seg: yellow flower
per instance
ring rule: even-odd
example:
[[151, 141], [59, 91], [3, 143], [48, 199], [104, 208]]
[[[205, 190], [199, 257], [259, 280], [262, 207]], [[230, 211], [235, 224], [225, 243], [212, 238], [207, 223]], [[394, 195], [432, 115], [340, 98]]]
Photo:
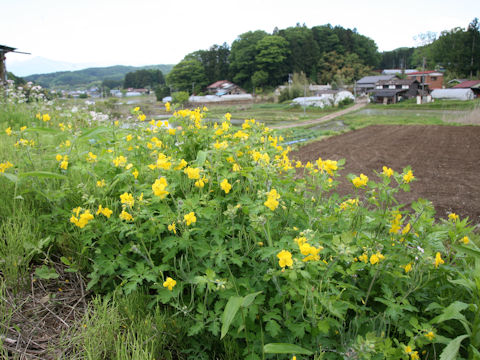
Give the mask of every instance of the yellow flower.
[[460, 219], [459, 218], [459, 216], [458, 215], [454, 213], [450, 213], [448, 216], [449, 220], [453, 220], [451, 221], [455, 222]]
[[126, 204], [127, 206], [132, 207], [134, 206], [134, 202], [135, 202], [133, 195], [129, 193], [126, 192], [121, 195], [120, 194], [120, 199], [122, 204]]
[[358, 188], [361, 187], [366, 186], [369, 179], [368, 178], [368, 177], [361, 173], [359, 177], [355, 177], [352, 181], [353, 185]]
[[137, 169], [134, 169], [133, 173], [132, 171], [132, 174], [136, 180], [138, 177], [139, 173]]
[[404, 235], [408, 233], [409, 233], [410, 229], [411, 229], [411, 226], [409, 222], [404, 228], [402, 231], [402, 235]]
[[425, 334], [425, 338], [426, 336], [431, 342], [435, 336], [435, 334], [431, 331], [429, 331], [429, 332]]
[[412, 264], [410, 263], [406, 264], [408, 265], [402, 266], [404, 269], [405, 273], [407, 273], [411, 271], [412, 269]]
[[122, 220], [129, 221], [133, 220], [133, 219], [132, 215], [127, 212], [124, 210], [123, 209], [119, 216]]
[[287, 266], [291, 267], [293, 264], [292, 255], [289, 251], [283, 250], [277, 254], [277, 258], [279, 259], [279, 266], [283, 268], [284, 268]]
[[370, 262], [373, 266], [374, 265], [379, 262], [380, 259], [379, 258], [377, 254], [372, 254], [370, 258]]
[[27, 129], [27, 126], [22, 126], [21, 128], [20, 126], [20, 131], [23, 131]]
[[77, 227], [82, 228], [83, 228], [87, 225], [90, 220], [94, 219], [94, 217], [90, 212], [88, 209], [84, 211], [85, 212], [79, 216], [81, 217], [77, 218], [77, 216], [78, 216], [81, 209], [80, 207], [73, 209], [73, 212], [77, 215], [72, 215], [71, 219], [70, 217], [70, 222], [74, 223]]
[[6, 134], [9, 136], [12, 134], [12, 130], [11, 127], [7, 127], [9, 128], [5, 129]]
[[108, 208], [103, 208], [102, 205], [99, 205], [96, 215], [102, 214], [103, 215], [108, 218], [112, 215], [113, 211]]
[[170, 112], [171, 110], [171, 106], [170, 102], [166, 102], [168, 103], [165, 103], [165, 108], [167, 112]]
[[129, 134], [129, 135], [126, 136], [126, 141], [128, 142], [132, 140], [133, 138], [133, 136]]
[[281, 197], [275, 189], [272, 189], [271, 191], [267, 193], [267, 201], [264, 202], [264, 205], [268, 207], [271, 211], [273, 211], [277, 208], [279, 204], [278, 199]]
[[145, 114], [144, 114], [139, 114], [137, 117], [139, 120], [143, 122], [144, 120], [145, 122], [146, 116]]
[[14, 166], [13, 164], [8, 161], [7, 161], [3, 163], [0, 163], [0, 173], [4, 173], [7, 169]]
[[180, 162], [175, 168], [175, 170], [180, 170], [184, 168], [184, 167], [188, 165], [188, 163], [183, 159], [182, 158]]
[[468, 236], [464, 236], [460, 241], [462, 241], [466, 246], [469, 242], [470, 241]]
[[236, 172], [240, 171], [241, 169], [241, 167], [236, 163], [235, 162], [232, 168], [233, 171]]
[[96, 186], [101, 188], [102, 187], [106, 186], [106, 183], [104, 179], [100, 180], [98, 180], [96, 184]]
[[61, 154], [57, 154], [56, 157], [56, 161], [60, 162], [61, 160], [62, 162], [63, 156]]
[[89, 152], [87, 155], [86, 161], [90, 163], [93, 163], [97, 161], [97, 156], [92, 153], [93, 152]]
[[51, 118], [50, 118], [49, 114], [43, 114], [42, 119], [45, 123], [46, 122], [50, 121]]
[[420, 359], [418, 353], [418, 351], [414, 351], [410, 353], [410, 356], [411, 360], [416, 360]]
[[133, 111], [136, 112], [138, 112], [140, 109], [140, 107], [135, 107]]
[[394, 173], [394, 170], [385, 166], [383, 166], [383, 169], [382, 174], [390, 178]]
[[404, 182], [407, 183], [411, 182], [415, 178], [411, 170], [409, 170], [403, 177]]
[[221, 183], [220, 184], [221, 189], [227, 194], [229, 193], [232, 188], [232, 186], [228, 181], [227, 179], [223, 179]]
[[194, 180], [196, 180], [200, 178], [200, 169], [198, 168], [186, 167], [188, 168], [184, 169], [184, 173], [187, 174], [188, 178]]
[[168, 131], [169, 135], [175, 135], [176, 133], [176, 129], [172, 128], [169, 128]]
[[441, 256], [440, 252], [437, 252], [435, 258], [435, 268], [438, 268], [439, 265], [444, 264], [444, 261], [441, 257]]
[[184, 219], [186, 223], [187, 226], [190, 226], [191, 224], [196, 222], [196, 220], [197, 220], [194, 212], [187, 213], [189, 214], [184, 215]]
[[176, 281], [171, 278], [172, 277], [167, 277], [166, 281], [163, 283], [163, 287], [168, 288], [168, 290], [172, 291], [174, 286], [176, 285]]
[[176, 234], [176, 226], [175, 222], [172, 222], [172, 224], [168, 225], [168, 230]]
[[65, 155], [64, 159], [60, 164], [60, 168], [64, 170], [67, 170], [68, 166], [68, 162], [65, 158], [66, 157]]
[[119, 156], [114, 159], [113, 160], [113, 164], [117, 167], [125, 167], [125, 166], [127, 162], [127, 158], [126, 158], [123, 156]]
[[368, 257], [366, 253], [363, 253], [362, 255], [358, 257], [359, 260], [364, 262], [365, 263], [369, 262], [368, 261]]
[[168, 186], [166, 179], [163, 177], [161, 178], [156, 180], [152, 186], [152, 190], [153, 190], [155, 196], [159, 196], [161, 198], [159, 199], [164, 199], [167, 194], [168, 196], [169, 192], [164, 189]]
[[229, 121], [230, 121], [231, 117], [231, 114], [229, 113], [227, 113], [224, 115], [226, 120]]
[[406, 346], [405, 351], [408, 355], [409, 354], [414, 350], [409, 346]]

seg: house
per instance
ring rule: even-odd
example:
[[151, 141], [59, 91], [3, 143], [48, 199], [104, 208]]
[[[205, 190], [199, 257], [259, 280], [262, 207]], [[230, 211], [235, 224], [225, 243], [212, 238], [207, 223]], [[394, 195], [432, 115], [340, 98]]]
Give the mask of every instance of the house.
[[471, 89], [458, 88], [454, 89], [455, 88], [451, 88], [449, 89], [437, 89], [433, 90], [431, 94], [433, 99], [457, 100], [461, 100], [464, 101], [468, 100], [472, 100], [476, 97]]
[[461, 83], [454, 86], [453, 89], [471, 89], [474, 94], [477, 98], [480, 97], [480, 80], [468, 80], [461, 82]]
[[356, 89], [357, 93], [361, 94], [365, 94], [370, 92], [375, 89], [376, 84], [378, 81], [389, 80], [390, 80], [397, 77], [396, 76], [391, 74], [389, 75], [385, 75], [367, 76], [362, 78], [356, 82]]
[[437, 89], [443, 89], [443, 73], [436, 71], [419, 71], [407, 74], [406, 73], [408, 79], [415, 79], [419, 82], [421, 87], [424, 85], [430, 90]]
[[227, 80], [222, 80], [215, 82], [208, 86], [207, 87], [207, 92], [212, 95], [222, 96], [223, 95], [227, 95], [246, 94], [246, 91], [241, 88], [237, 85]]
[[375, 88], [372, 92], [374, 102], [378, 103], [389, 104], [393, 103], [394, 104], [402, 100], [416, 97], [419, 91], [419, 82], [415, 79], [402, 79], [395, 78], [388, 80], [381, 80], [376, 83]]

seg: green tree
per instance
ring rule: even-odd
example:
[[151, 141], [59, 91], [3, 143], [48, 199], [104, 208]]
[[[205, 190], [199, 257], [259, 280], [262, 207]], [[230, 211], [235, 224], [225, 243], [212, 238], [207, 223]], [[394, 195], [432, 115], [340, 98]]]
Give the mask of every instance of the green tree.
[[251, 31], [240, 35], [232, 44], [229, 60], [230, 64], [230, 78], [232, 78], [234, 82], [245, 88], [251, 88], [252, 84], [251, 78], [258, 69], [254, 60], [258, 53], [257, 46], [258, 42], [268, 35], [266, 32], [259, 30], [255, 31]]
[[124, 81], [124, 88], [143, 88], [148, 87], [152, 88], [157, 85], [166, 83], [163, 74], [160, 70], [150, 70], [142, 69], [137, 71], [126, 73]]
[[203, 66], [206, 78], [209, 84], [219, 80], [229, 79], [229, 60], [230, 50], [228, 45], [225, 43], [222, 45], [215, 45], [211, 46], [208, 50], [199, 50], [185, 56], [185, 59], [194, 59], [199, 61]]
[[167, 76], [167, 81], [168, 85], [177, 91], [181, 91], [192, 92], [192, 86], [195, 94], [208, 85], [208, 81], [205, 72], [204, 68], [201, 63], [201, 62], [195, 59], [184, 59], [174, 67]]
[[295, 27], [290, 27], [284, 30], [281, 30], [277, 33], [288, 41], [289, 55], [286, 61], [288, 71], [292, 73], [297, 72], [303, 72], [314, 78], [316, 75], [316, 67], [320, 54], [319, 44], [315, 41], [312, 30], [311, 30], [304, 26], [297, 26]]
[[318, 63], [318, 81], [321, 83], [330, 83], [334, 82], [338, 85], [346, 84], [350, 84], [364, 76], [368, 75], [371, 71], [371, 67], [364, 65], [363, 62], [357, 54], [353, 53], [348, 53], [344, 55], [338, 54], [334, 51], [322, 55]]
[[[254, 86], [272, 85], [274, 86], [283, 82], [288, 74], [288, 70], [286, 64], [286, 60], [290, 52], [288, 48], [288, 42], [283, 37], [274, 35], [268, 35], [263, 38], [257, 43], [256, 48], [257, 53], [255, 58], [256, 68], [258, 69], [254, 74], [252, 80]], [[261, 79], [261, 84], [257, 82]]]

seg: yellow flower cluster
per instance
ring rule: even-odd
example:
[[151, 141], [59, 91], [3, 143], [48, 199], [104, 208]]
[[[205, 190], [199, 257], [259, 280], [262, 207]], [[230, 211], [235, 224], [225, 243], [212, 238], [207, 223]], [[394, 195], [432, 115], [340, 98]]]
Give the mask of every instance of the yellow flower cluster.
[[438, 268], [439, 265], [444, 264], [444, 260], [441, 257], [441, 256], [440, 252], [437, 252], [435, 257], [435, 261], [434, 262], [435, 268]]
[[12, 132], [12, 131], [11, 127], [7, 127], [9, 128], [5, 129], [6, 134], [9, 136], [11, 136]]
[[352, 181], [353, 185], [357, 188], [363, 187], [367, 185], [369, 178], [365, 175], [362, 172], [359, 177], [355, 177]]
[[188, 178], [192, 180], [196, 180], [200, 178], [200, 168], [193, 168], [189, 166], [190, 167], [188, 167], [184, 169], [184, 173], [188, 176]]
[[170, 277], [167, 277], [166, 281], [163, 283], [163, 287], [168, 288], [168, 290], [172, 291], [174, 286], [175, 286], [177, 282]]
[[411, 181], [415, 179], [415, 178], [411, 170], [410, 170], [405, 174], [403, 175], [403, 179], [405, 183], [410, 183]]
[[68, 166], [68, 155], [66, 155], [62, 156], [61, 154], [57, 154], [56, 157], [57, 162], [59, 162], [60, 169], [67, 170]]
[[121, 203], [125, 205], [125, 206], [129, 206], [131, 208], [134, 206], [135, 200], [132, 194], [126, 192], [121, 195], [120, 196]]
[[22, 138], [21, 138], [13, 145], [16, 147], [20, 147], [20, 146], [24, 147], [28, 146], [33, 147], [35, 145], [35, 141], [33, 140], [29, 140]]
[[351, 208], [355, 207], [359, 205], [359, 200], [357, 199], [349, 199], [341, 203], [340, 204], [339, 206], [342, 211], [344, 211]]
[[393, 233], [395, 234], [399, 232], [401, 228], [401, 225], [402, 215], [398, 213], [397, 212], [394, 216], [393, 220], [391, 222], [391, 227], [389, 231], [389, 233]]
[[0, 163], [0, 173], [4, 173], [5, 171], [6, 170], [14, 166], [13, 164], [8, 161], [7, 161], [3, 163]]
[[283, 250], [277, 254], [277, 258], [279, 259], [279, 266], [283, 268], [284, 268], [287, 266], [292, 267], [293, 263], [292, 255], [289, 251]]
[[70, 222], [74, 224], [79, 228], [83, 228], [87, 225], [90, 220], [94, 219], [94, 217], [87, 208], [81, 215], [80, 213], [82, 209], [79, 207], [72, 209], [73, 213], [73, 214], [70, 219]]
[[227, 194], [229, 193], [232, 188], [232, 186], [228, 181], [227, 179], [223, 179], [221, 183], [220, 184], [221, 189]]
[[334, 174], [338, 169], [338, 163], [337, 161], [329, 160], [323, 160], [319, 157], [316, 161], [317, 166], [319, 170], [323, 173], [323, 172], [327, 172], [330, 175], [334, 175]]
[[97, 155], [96, 155], [91, 152], [90, 152], [87, 154], [86, 161], [90, 163], [94, 163], [97, 162]]
[[383, 166], [382, 171], [383, 169], [382, 174], [385, 176], [389, 178], [393, 175], [394, 175], [394, 170], [390, 168], [386, 167], [388, 166]]
[[108, 218], [112, 215], [113, 211], [111, 210], [107, 207], [103, 208], [100, 204], [96, 213], [96, 215], [100, 215], [101, 214]]
[[353, 260], [357, 261], [361, 261], [368, 264], [369, 260], [371, 264], [374, 265], [385, 259], [385, 256], [379, 252], [376, 253], [371, 255], [372, 256], [368, 257], [367, 253], [364, 252], [364, 253]]
[[165, 178], [163, 177], [159, 179], [156, 179], [153, 185], [152, 184], [152, 189], [154, 193], [154, 195], [160, 197], [160, 199], [164, 199], [169, 193], [169, 192], [165, 190], [168, 185], [168, 184]]
[[115, 166], [116, 167], [125, 167], [127, 162], [127, 158], [123, 156], [119, 156], [114, 159], [113, 158], [113, 163]]
[[184, 221], [185, 221], [187, 226], [189, 226], [193, 223], [196, 223], [197, 219], [194, 212], [187, 213], [189, 214], [184, 215]]
[[264, 203], [264, 205], [270, 209], [272, 211], [273, 211], [278, 207], [279, 203], [278, 199], [280, 199], [280, 196], [276, 190], [277, 189], [272, 189], [271, 191], [267, 193], [267, 199]]

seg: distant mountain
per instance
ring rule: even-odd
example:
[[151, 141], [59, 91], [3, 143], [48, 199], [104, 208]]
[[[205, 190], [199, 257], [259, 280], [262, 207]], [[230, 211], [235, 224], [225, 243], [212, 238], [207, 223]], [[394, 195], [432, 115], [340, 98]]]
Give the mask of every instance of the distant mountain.
[[96, 66], [100, 65], [97, 63], [74, 63], [59, 61], [36, 56], [25, 60], [10, 62], [7, 57], [7, 70], [18, 76], [23, 77], [35, 74], [42, 74], [63, 71], [74, 71]]
[[117, 66], [103, 67], [97, 67], [74, 71], [64, 71], [45, 74], [37, 74], [24, 77], [25, 80], [34, 82], [46, 88], [55, 89], [66, 89], [85, 88], [99, 84], [104, 80], [123, 80], [126, 74], [130, 72], [142, 69], [151, 69], [160, 70], [165, 75], [172, 69], [174, 65], [151, 65], [139, 67], [130, 66], [116, 65]]

